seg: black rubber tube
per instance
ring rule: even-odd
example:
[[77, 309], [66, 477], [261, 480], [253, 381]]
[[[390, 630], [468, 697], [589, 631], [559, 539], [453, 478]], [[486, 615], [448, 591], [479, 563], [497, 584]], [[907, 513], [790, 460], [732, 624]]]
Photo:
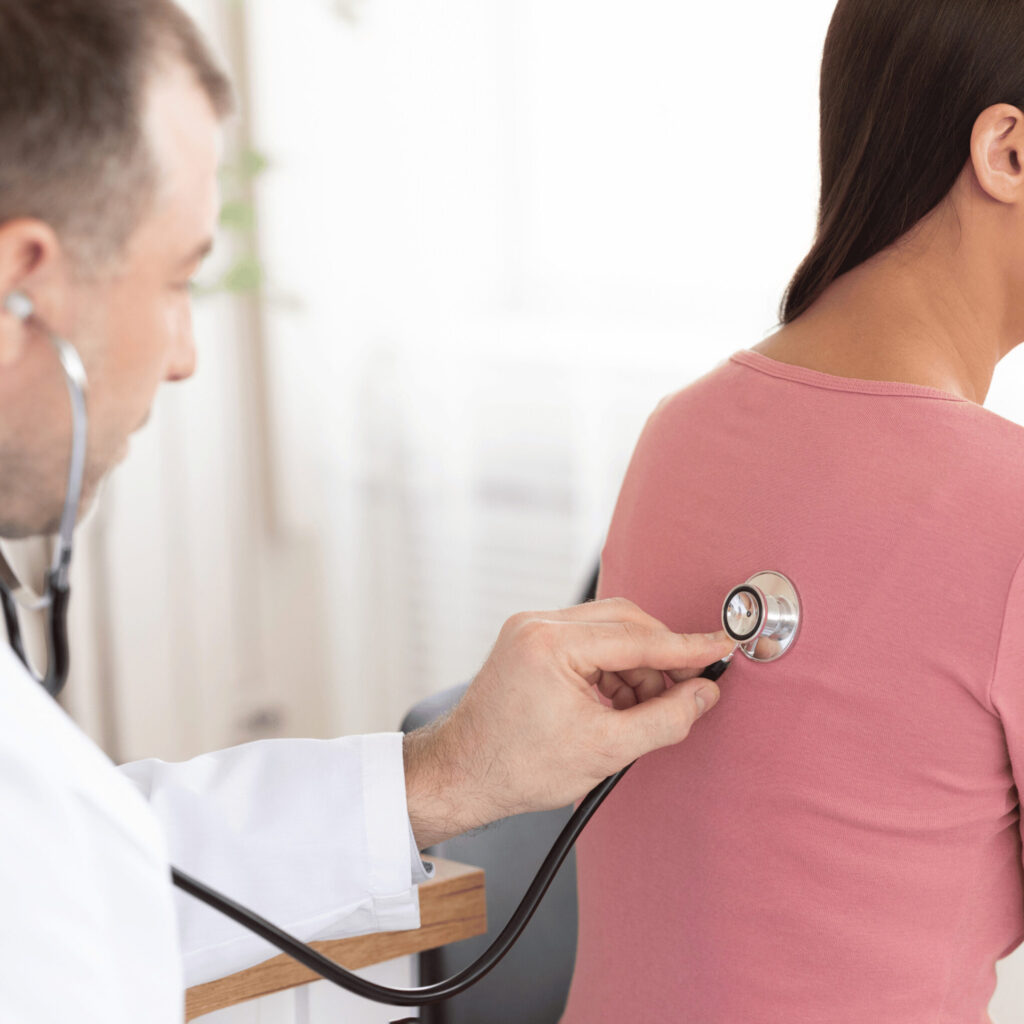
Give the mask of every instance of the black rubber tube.
[[[176, 886], [244, 926], [325, 979], [364, 998], [398, 1006], [419, 1006], [433, 1004], [452, 997], [472, 986], [497, 965], [522, 933], [582, 830], [600, 805], [632, 766], [634, 762], [595, 786], [583, 799], [562, 830], [505, 928], [475, 961], [448, 979], [431, 985], [404, 989], [387, 987], [369, 981], [349, 971], [255, 913], [177, 869], [172, 867], [172, 880]], [[702, 678], [718, 679], [729, 663], [717, 662], [704, 670]]]

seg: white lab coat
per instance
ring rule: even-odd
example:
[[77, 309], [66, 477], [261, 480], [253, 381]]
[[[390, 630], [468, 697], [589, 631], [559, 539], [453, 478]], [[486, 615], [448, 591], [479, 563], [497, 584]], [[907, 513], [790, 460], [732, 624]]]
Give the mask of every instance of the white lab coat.
[[5, 644], [0, 644], [0, 1023], [13, 1024], [182, 1024], [184, 988], [239, 970], [275, 954], [276, 949], [170, 885], [170, 863], [248, 905], [305, 940], [419, 927], [418, 883], [428, 877], [413, 844], [406, 806], [400, 733], [323, 740], [262, 740], [175, 764], [147, 759], [117, 768], [26, 673]]

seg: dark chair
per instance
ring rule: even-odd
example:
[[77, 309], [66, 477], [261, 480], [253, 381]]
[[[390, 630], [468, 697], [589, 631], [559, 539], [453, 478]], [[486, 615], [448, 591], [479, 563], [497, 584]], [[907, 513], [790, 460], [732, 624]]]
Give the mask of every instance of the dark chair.
[[[422, 1008], [419, 1019], [425, 1024], [556, 1024], [564, 1009], [574, 965], [577, 935], [577, 913], [575, 852], [570, 853], [517, 944], [493, 971], [472, 988], [437, 1006]], [[486, 875], [488, 934], [420, 954], [420, 985], [430, 984], [451, 976], [474, 960], [506, 924], [572, 810], [572, 805], [558, 810], [510, 817], [465, 836], [456, 837], [428, 850], [431, 854], [483, 867]], [[428, 723], [455, 705], [468, 687], [468, 683], [438, 693], [413, 707], [401, 725], [403, 733]], [[579, 602], [594, 599], [598, 573], [595, 569]]]

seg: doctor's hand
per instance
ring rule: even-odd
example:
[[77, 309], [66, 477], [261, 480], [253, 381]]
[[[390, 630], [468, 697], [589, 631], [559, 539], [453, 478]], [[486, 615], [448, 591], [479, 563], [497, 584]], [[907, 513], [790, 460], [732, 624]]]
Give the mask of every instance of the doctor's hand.
[[[404, 737], [406, 788], [410, 818], [419, 849], [515, 813], [558, 808], [582, 797], [599, 782], [649, 751], [684, 740], [698, 717], [719, 699], [717, 684], [697, 676], [706, 666], [728, 655], [736, 645], [722, 633], [679, 635], [626, 599], [612, 598], [559, 610], [516, 614], [506, 621], [490, 655], [458, 705], [443, 718]], [[612, 703], [600, 701], [598, 692]]]

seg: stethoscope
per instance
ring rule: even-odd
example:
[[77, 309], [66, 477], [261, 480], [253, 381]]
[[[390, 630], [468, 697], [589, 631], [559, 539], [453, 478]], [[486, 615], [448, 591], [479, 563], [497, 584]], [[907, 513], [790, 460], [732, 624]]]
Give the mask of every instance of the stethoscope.
[[[72, 553], [72, 536], [81, 495], [86, 454], [87, 418], [85, 395], [87, 380], [85, 370], [76, 349], [68, 342], [43, 326], [35, 315], [33, 302], [24, 293], [15, 291], [4, 299], [4, 309], [27, 325], [40, 329], [48, 338], [56, 352], [64, 374], [71, 406], [73, 428], [71, 456], [66, 494], [52, 564], [45, 577], [45, 589], [43, 595], [36, 595], [21, 583], [0, 550], [0, 596], [9, 643], [34, 679], [56, 698], [67, 679], [69, 663], [66, 617], [70, 595], [69, 572]], [[47, 666], [45, 674], [39, 674], [31, 665], [23, 644], [17, 610], [19, 605], [27, 611], [42, 611], [46, 616]]]
[[[36, 314], [31, 299], [21, 292], [13, 292], [4, 299], [4, 309], [29, 327], [41, 331], [55, 349], [64, 374], [72, 410], [73, 436], [67, 490], [54, 557], [46, 576], [44, 594], [36, 596], [23, 586], [0, 551], [0, 595], [10, 645], [35, 680], [56, 698], [66, 682], [69, 669], [66, 619], [70, 594], [68, 576], [72, 552], [72, 535], [82, 490], [87, 435], [86, 374], [75, 347], [48, 328]], [[399, 1006], [421, 1006], [449, 999], [475, 984], [501, 960], [522, 933], [575, 842], [596, 810], [633, 764], [595, 786], [580, 803], [558, 837], [505, 928], [477, 960], [450, 978], [424, 987], [400, 989], [375, 984], [352, 973], [247, 908], [173, 867], [171, 880], [178, 887], [236, 921], [327, 980], [362, 997]], [[794, 584], [780, 572], [761, 571], [730, 591], [722, 606], [722, 626], [738, 646], [725, 658], [703, 669], [702, 678], [720, 679], [738, 649], [751, 661], [772, 662], [790, 650], [800, 625], [801, 607]], [[45, 673], [38, 673], [30, 663], [22, 640], [17, 606], [46, 614], [48, 660]]]

